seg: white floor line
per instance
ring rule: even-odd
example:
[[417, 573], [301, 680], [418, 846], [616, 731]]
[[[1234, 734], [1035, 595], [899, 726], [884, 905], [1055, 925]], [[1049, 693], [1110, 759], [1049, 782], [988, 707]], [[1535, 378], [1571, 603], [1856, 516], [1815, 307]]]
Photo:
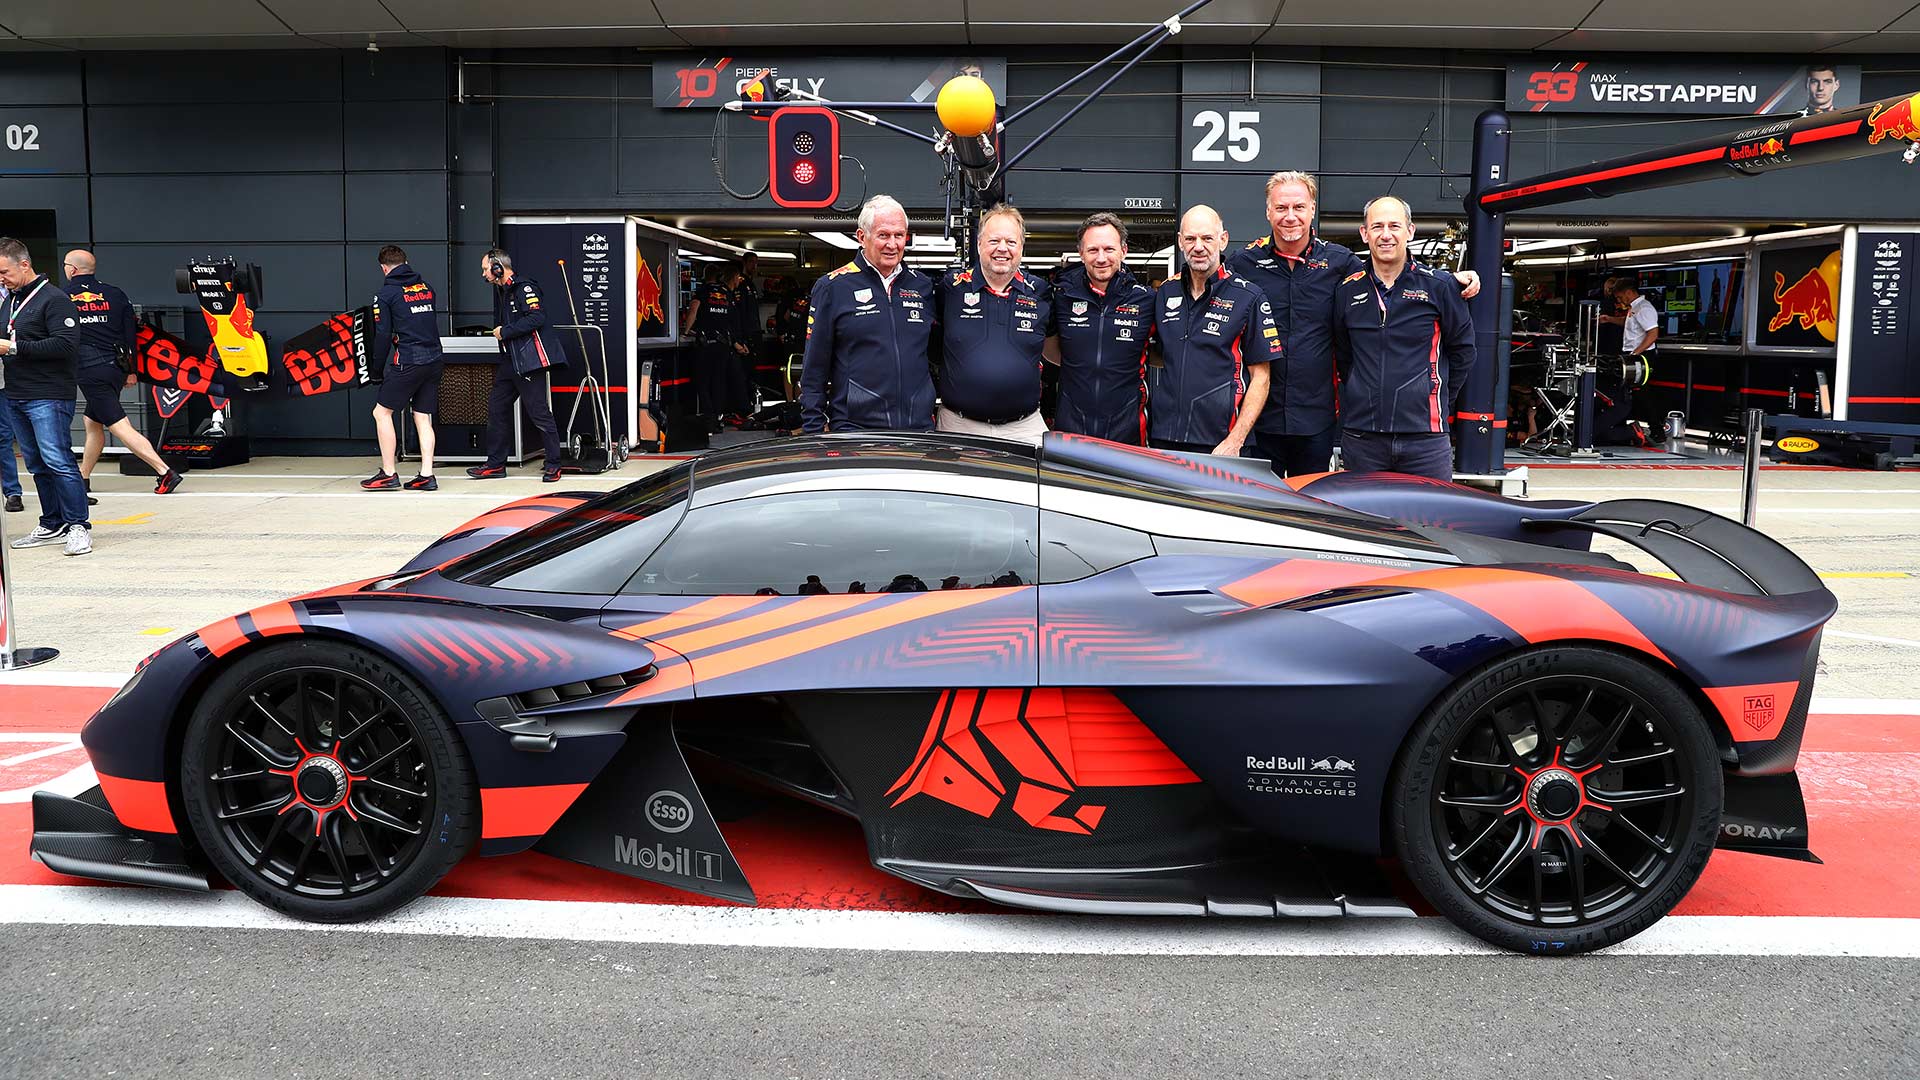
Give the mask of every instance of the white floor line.
[[[374, 922], [339, 926], [292, 921], [235, 892], [189, 895], [152, 890], [74, 886], [0, 885], [0, 923], [48, 925], [115, 925], [284, 930], [334, 934], [421, 934], [466, 937], [885, 951], [1025, 954], [1207, 956], [1457, 955], [1498, 953], [1438, 918], [1321, 920], [1131, 919], [1029, 915], [963, 915], [427, 897]], [[1739, 955], [1920, 957], [1920, 919], [1718, 916], [1671, 917], [1609, 952], [1613, 955]]]
[[426, 493], [399, 491], [363, 491], [341, 492], [313, 491], [252, 491], [216, 492], [179, 490], [163, 495], [152, 492], [107, 492], [94, 494], [115, 499], [166, 499], [170, 500], [219, 498], [230, 499], [391, 499], [397, 503], [414, 504], [416, 500], [480, 500], [503, 503], [529, 492], [520, 488], [502, 488], [483, 493], [470, 493], [441, 491]]
[[1824, 631], [1824, 637], [1834, 637], [1894, 645], [1915, 648], [1920, 648], [1920, 640], [1858, 633], [1828, 629]]

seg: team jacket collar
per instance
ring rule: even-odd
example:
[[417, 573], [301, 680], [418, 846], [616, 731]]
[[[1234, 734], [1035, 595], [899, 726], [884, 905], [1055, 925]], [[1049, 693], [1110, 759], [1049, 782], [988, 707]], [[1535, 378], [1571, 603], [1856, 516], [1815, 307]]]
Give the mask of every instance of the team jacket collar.
[[89, 290], [96, 286], [97, 279], [95, 274], [82, 274], [72, 276], [68, 281], [69, 289], [84, 290]]
[[1094, 289], [1084, 266], [1076, 266], [1065, 272], [1058, 281], [1056, 288], [1059, 293], [1082, 299], [1098, 301], [1124, 297], [1130, 292], [1140, 287], [1138, 280], [1130, 271], [1123, 267], [1118, 270], [1103, 294]]

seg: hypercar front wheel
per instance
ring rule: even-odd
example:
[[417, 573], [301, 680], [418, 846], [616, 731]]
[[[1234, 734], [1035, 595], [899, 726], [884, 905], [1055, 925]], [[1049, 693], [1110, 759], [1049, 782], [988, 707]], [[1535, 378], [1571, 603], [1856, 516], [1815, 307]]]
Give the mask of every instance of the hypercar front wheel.
[[445, 714], [413, 680], [379, 657], [337, 643], [301, 641], [269, 647], [240, 660], [212, 682], [188, 724], [181, 756], [182, 798], [199, 843], [216, 869], [235, 886], [272, 908], [302, 919], [325, 922], [359, 921], [393, 910], [425, 892], [469, 851], [478, 833], [477, 796], [471, 768]]
[[1534, 953], [1574, 953], [1605, 947], [1637, 934], [1670, 911], [1694, 884], [1712, 851], [1722, 806], [1722, 778], [1716, 748], [1699, 710], [1671, 681], [1636, 660], [1593, 647], [1555, 647], [1516, 655], [1448, 691], [1415, 729], [1395, 769], [1390, 820], [1391, 839], [1414, 884], [1437, 909], [1475, 936], [1505, 948]]

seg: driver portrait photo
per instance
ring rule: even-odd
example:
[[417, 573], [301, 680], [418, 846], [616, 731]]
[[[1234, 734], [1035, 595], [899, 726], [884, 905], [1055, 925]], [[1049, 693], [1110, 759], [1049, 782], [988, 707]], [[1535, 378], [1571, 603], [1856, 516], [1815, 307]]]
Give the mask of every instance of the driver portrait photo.
[[1809, 68], [1806, 80], [1807, 102], [1802, 112], [1806, 115], [1835, 111], [1837, 107], [1836, 101], [1840, 84], [1837, 68], [1830, 64], [1813, 64]]

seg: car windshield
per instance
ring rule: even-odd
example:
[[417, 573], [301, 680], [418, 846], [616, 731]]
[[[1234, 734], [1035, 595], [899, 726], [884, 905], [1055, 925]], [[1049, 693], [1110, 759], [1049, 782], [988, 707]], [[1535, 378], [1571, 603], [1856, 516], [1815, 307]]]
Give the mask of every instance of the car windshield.
[[458, 561], [443, 571], [443, 576], [465, 584], [547, 592], [615, 593], [657, 546], [685, 509], [693, 463], [683, 462], [554, 515]]

